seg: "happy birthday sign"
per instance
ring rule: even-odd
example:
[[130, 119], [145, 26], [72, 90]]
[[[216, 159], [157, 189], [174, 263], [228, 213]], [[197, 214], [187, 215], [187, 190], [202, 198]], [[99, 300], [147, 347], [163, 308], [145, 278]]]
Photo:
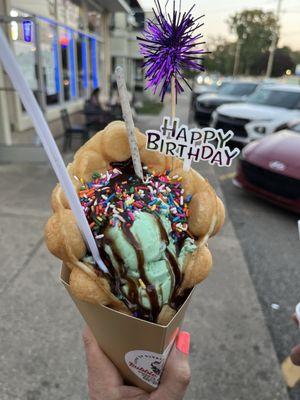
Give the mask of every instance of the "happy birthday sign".
[[206, 161], [213, 165], [217, 165], [221, 167], [230, 167], [234, 159], [239, 155], [240, 151], [238, 148], [230, 149], [228, 142], [233, 138], [234, 134], [232, 131], [225, 132], [221, 129], [215, 129], [210, 127], [202, 128], [189, 128], [185, 125], [180, 125], [179, 117], [172, 119], [164, 116], [160, 131], [154, 130], [150, 130], [146, 131], [147, 140], [146, 145], [146, 149], [153, 151], [157, 151], [167, 156], [176, 157], [184, 160], [184, 169], [188, 170], [192, 162]]

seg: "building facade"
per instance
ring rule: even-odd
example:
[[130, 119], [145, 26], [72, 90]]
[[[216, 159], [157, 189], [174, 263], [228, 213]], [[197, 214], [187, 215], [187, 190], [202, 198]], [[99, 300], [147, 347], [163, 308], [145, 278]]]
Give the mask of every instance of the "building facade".
[[132, 92], [143, 87], [142, 61], [142, 57], [140, 53], [138, 43], [136, 39], [137, 35], [144, 29], [145, 21], [145, 12], [141, 9], [137, 0], [130, 0], [129, 5], [131, 9], [131, 13], [127, 14], [119, 12], [112, 15], [111, 20], [111, 44], [112, 70], [118, 65], [122, 65], [127, 72], [127, 84], [130, 91]]
[[[122, 63], [126, 68], [129, 85], [134, 86], [136, 68], [135, 61], [138, 57], [136, 43], [136, 31], [137, 23], [135, 17], [137, 11], [143, 12], [136, 1], [135, 10], [130, 7], [131, 0], [26, 0], [0, 0], [0, 24], [9, 39], [21, 70], [39, 103], [55, 135], [61, 133], [58, 124], [61, 109], [67, 109], [70, 114], [83, 110], [84, 102], [94, 88], [101, 87], [102, 95], [108, 99], [113, 78], [112, 69], [116, 63]], [[29, 146], [33, 144], [35, 137], [30, 120], [4, 71], [0, 67], [0, 161], [18, 157], [15, 146]], [[115, 48], [122, 48], [126, 63], [122, 62]], [[126, 47], [123, 48], [122, 38], [126, 36], [127, 40]], [[114, 25], [114, 21], [121, 25]]]

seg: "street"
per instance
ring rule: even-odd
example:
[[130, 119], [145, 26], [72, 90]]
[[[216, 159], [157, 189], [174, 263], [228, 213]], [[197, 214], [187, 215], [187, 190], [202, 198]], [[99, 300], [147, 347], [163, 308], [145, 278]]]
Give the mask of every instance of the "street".
[[[235, 187], [232, 183], [232, 176], [235, 170], [235, 164], [229, 169], [214, 168], [219, 180], [225, 199], [228, 214], [232, 222], [243, 251], [251, 277], [253, 281], [274, 345], [280, 363], [287, 357], [292, 346], [299, 342], [299, 334], [289, 316], [294, 312], [295, 305], [299, 300], [299, 288], [297, 283], [299, 279], [299, 256], [300, 246], [297, 225], [298, 216], [266, 202], [253, 195]], [[300, 399], [300, 389], [299, 385], [291, 391], [292, 399]], [[271, 304], [276, 304], [273, 309]], [[276, 305], [280, 306], [278, 310]]]

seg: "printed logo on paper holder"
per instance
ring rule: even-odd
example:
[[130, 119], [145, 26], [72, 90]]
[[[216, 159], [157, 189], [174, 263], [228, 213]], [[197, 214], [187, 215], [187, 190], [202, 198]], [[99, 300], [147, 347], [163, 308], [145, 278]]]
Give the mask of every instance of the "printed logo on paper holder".
[[154, 387], [158, 386], [163, 367], [165, 363], [165, 359], [163, 355], [158, 353], [140, 350], [134, 350], [126, 353], [125, 358], [126, 363], [132, 372], [145, 382]]
[[126, 353], [125, 358], [125, 362], [132, 372], [142, 380], [148, 384], [154, 387], [158, 386], [163, 369], [167, 358], [170, 351], [172, 347], [173, 341], [172, 341], [165, 350], [163, 354], [142, 350], [136, 350]]

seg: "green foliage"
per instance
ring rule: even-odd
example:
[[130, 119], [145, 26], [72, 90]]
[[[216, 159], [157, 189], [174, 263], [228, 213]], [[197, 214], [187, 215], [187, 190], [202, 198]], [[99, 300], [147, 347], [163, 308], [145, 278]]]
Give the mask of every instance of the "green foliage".
[[[205, 58], [204, 64], [209, 71], [229, 75], [233, 73], [234, 61], [238, 40], [241, 45], [239, 71], [239, 75], [264, 75], [266, 71], [269, 54], [269, 49], [272, 41], [273, 35], [278, 33], [279, 26], [274, 12], [267, 12], [257, 9], [252, 10], [245, 10], [232, 15], [227, 22], [231, 32], [235, 34], [237, 41], [236, 43], [231, 43], [222, 38], [217, 38], [214, 42], [210, 42], [214, 49], [211, 55]], [[290, 48], [285, 47], [281, 49], [277, 49], [275, 56], [273, 72], [273, 76], [280, 76], [289, 68], [293, 69], [294, 65], [300, 62], [300, 52], [292, 52]]]
[[295, 64], [295, 65], [300, 64], [300, 51], [295, 51], [291, 53], [291, 56]]
[[[264, 12], [258, 9], [245, 10], [234, 15], [229, 18], [228, 23], [231, 32], [234, 33], [241, 45], [239, 71], [239, 75], [265, 75], [269, 56], [269, 51], [274, 33], [277, 34], [279, 28], [276, 16], [271, 12]], [[238, 43], [231, 43], [220, 37], [209, 41], [213, 50], [211, 54], [205, 57], [204, 64], [208, 71], [215, 72], [225, 75], [232, 75], [234, 66], [235, 54]], [[296, 65], [300, 63], [300, 52], [293, 52], [288, 46], [276, 49], [274, 61], [272, 76], [277, 77], [284, 75], [287, 69], [294, 71]]]
[[272, 76], [277, 77], [284, 75], [287, 69], [294, 71], [296, 65], [292, 57], [292, 53], [291, 49], [287, 46], [284, 46], [286, 47], [276, 49], [275, 54], [274, 60], [273, 71]]
[[[292, 57], [292, 50], [286, 46], [281, 48], [276, 49], [274, 57], [274, 62], [273, 66], [272, 77], [279, 77], [285, 74], [287, 69], [295, 70], [295, 62]], [[256, 75], [263, 75], [266, 71], [269, 56], [269, 52], [267, 52], [262, 54], [258, 59], [256, 65]]]
[[199, 75], [199, 71], [192, 70], [188, 69], [186, 69], [183, 71], [183, 75], [185, 79], [192, 80], [197, 76]]
[[208, 56], [205, 57], [203, 64], [207, 69], [209, 71], [213, 72], [217, 72], [223, 75], [231, 75], [233, 71], [234, 60], [235, 50], [235, 44], [226, 41], [220, 38], [216, 39], [214, 44], [215, 48], [213, 52]]
[[262, 54], [265, 54], [269, 49], [272, 42], [273, 35], [278, 33], [279, 28], [276, 17], [273, 12], [267, 12], [257, 9], [245, 10], [230, 17], [228, 22], [231, 32], [236, 35], [241, 44], [240, 65], [240, 73], [243, 73], [247, 75], [251, 74], [255, 74], [256, 65]]
[[161, 102], [151, 101], [149, 100], [144, 100], [143, 103], [142, 107], [138, 108], [137, 106], [136, 109], [137, 114], [158, 115], [162, 111], [163, 103]]

